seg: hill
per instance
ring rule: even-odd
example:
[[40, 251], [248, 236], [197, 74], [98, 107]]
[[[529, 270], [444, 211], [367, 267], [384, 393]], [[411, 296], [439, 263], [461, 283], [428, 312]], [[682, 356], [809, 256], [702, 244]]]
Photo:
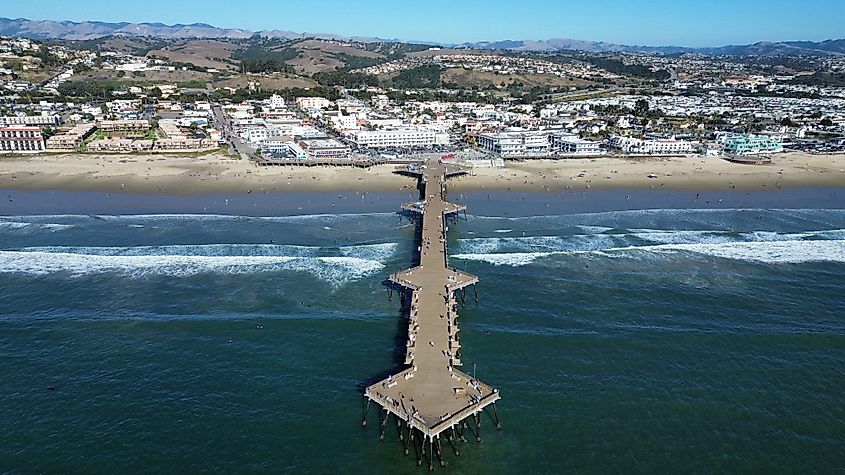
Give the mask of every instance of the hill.
[[[94, 40], [109, 37], [176, 39], [211, 39], [242, 40], [252, 38], [279, 40], [297, 40], [318, 39], [332, 41], [349, 41], [358, 43], [405, 44], [397, 40], [368, 37], [348, 37], [327, 33], [301, 33], [285, 30], [252, 31], [245, 29], [221, 28], [202, 23], [168, 25], [160, 23], [139, 23], [87, 21], [83, 22], [0, 18], [0, 35], [35, 39]], [[681, 46], [649, 46], [616, 44], [596, 41], [557, 38], [544, 40], [503, 40], [468, 43], [456, 45], [441, 45], [473, 50], [498, 50], [520, 52], [540, 52], [581, 51], [597, 53], [609, 53], [631, 52], [657, 54], [674, 54], [691, 52], [714, 55], [747, 56], [812, 56], [845, 55], [845, 39], [836, 39], [817, 42], [809, 41], [761, 42], [745, 45], [731, 45], [708, 48], [693, 48]], [[311, 54], [305, 48], [301, 51], [305, 59], [294, 66], [304, 71], [334, 69], [342, 66], [331, 62], [327, 65], [319, 62], [315, 63], [308, 58]]]

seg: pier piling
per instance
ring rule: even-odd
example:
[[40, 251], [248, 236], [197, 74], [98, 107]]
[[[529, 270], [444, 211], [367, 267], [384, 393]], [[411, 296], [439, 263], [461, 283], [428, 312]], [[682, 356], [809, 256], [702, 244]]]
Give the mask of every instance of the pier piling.
[[384, 440], [384, 436], [386, 425], [387, 424], [390, 413], [385, 407], [384, 412], [384, 417], [381, 424], [380, 433], [380, 440]]
[[476, 430], [475, 429], [476, 437], [476, 442], [479, 443], [481, 442], [480, 431], [481, 425], [481, 421], [480, 414], [476, 412], [475, 414]]
[[366, 427], [367, 423], [367, 420], [368, 412], [371, 400], [368, 396], [366, 399], [362, 423], [362, 427]]

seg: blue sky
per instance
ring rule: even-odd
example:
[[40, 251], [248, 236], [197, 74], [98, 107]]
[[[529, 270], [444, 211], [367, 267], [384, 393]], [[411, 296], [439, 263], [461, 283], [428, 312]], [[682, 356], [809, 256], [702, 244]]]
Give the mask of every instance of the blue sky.
[[57, 0], [2, 0], [1, 17], [34, 19], [185, 23], [201, 22], [223, 27], [257, 30], [274, 29], [447, 42], [511, 39], [533, 39], [566, 38], [646, 45], [715, 46], [761, 41], [845, 39], [845, 0], [805, 0], [801, 1], [765, 0], [642, 0], [638, 1], [608, 0], [521, 0], [517, 1], [477, 0], [277, 0], [209, 0], [79, 1]]

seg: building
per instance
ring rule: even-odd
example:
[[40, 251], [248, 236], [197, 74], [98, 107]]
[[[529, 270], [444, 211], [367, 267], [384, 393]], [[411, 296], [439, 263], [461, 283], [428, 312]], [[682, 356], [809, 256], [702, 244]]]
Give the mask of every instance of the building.
[[97, 122], [97, 128], [105, 132], [115, 132], [119, 131], [138, 132], [144, 132], [150, 129], [152, 124], [147, 120], [105, 120]]
[[77, 150], [84, 145], [84, 141], [94, 132], [96, 126], [92, 123], [82, 123], [76, 125], [68, 131], [49, 137], [46, 142], [47, 149], [53, 151], [72, 151]]
[[590, 156], [601, 155], [606, 152], [600, 148], [600, 142], [581, 139], [573, 135], [557, 135], [553, 134], [550, 141], [552, 150], [557, 154], [561, 155], [578, 156]]
[[53, 127], [59, 125], [61, 121], [59, 116], [55, 115], [37, 115], [35, 116], [4, 116], [0, 117], [0, 127], [27, 126], [38, 126], [43, 127], [48, 126]]
[[359, 147], [378, 148], [413, 148], [440, 145], [447, 145], [449, 142], [448, 134], [430, 129], [419, 127], [410, 127], [391, 130], [363, 131], [353, 131], [348, 134], [349, 139]]
[[285, 101], [283, 97], [277, 94], [273, 94], [269, 100], [269, 104], [272, 109], [281, 109], [285, 108]]
[[284, 137], [278, 136], [263, 141], [260, 148], [264, 157], [269, 160], [277, 160], [281, 159], [286, 160], [303, 160], [307, 159], [307, 152], [289, 136]]
[[319, 97], [297, 97], [296, 100], [296, 104], [299, 109], [304, 110], [319, 109], [323, 109], [327, 108], [331, 105], [331, 101], [325, 98]]
[[169, 138], [159, 139], [154, 142], [153, 149], [156, 150], [197, 150], [202, 148], [206, 145], [204, 139], [198, 138], [191, 138], [184, 136], [180, 138]]
[[528, 157], [546, 157], [550, 155], [551, 151], [551, 147], [549, 137], [551, 132], [547, 131], [505, 131], [507, 132], [487, 133], [482, 133], [477, 136], [477, 145], [482, 149], [505, 158]]
[[120, 138], [107, 138], [92, 141], [87, 147], [89, 151], [96, 152], [139, 152], [152, 150], [153, 142], [149, 140], [136, 140]]
[[308, 159], [349, 159], [351, 151], [349, 147], [337, 140], [329, 138], [318, 138], [312, 139], [300, 138], [295, 141], [305, 152]]
[[169, 122], [159, 121], [159, 128], [164, 137], [155, 141], [153, 148], [155, 150], [193, 150], [200, 149], [206, 146], [212, 146], [210, 141], [207, 145], [204, 139], [190, 136], [175, 124]]
[[627, 137], [616, 136], [611, 139], [611, 144], [620, 149], [623, 153], [633, 155], [687, 155], [694, 154], [699, 145], [690, 141], [671, 139], [642, 139]]
[[45, 142], [40, 127], [11, 126], [13, 127], [0, 127], [0, 153], [37, 153], [45, 150]]
[[332, 125], [334, 129], [340, 132], [351, 130], [356, 130], [360, 128], [358, 125], [356, 115], [344, 115], [341, 110], [335, 113], [329, 112], [324, 116]]
[[781, 142], [773, 138], [766, 136], [759, 136], [752, 135], [748, 136], [733, 136], [725, 138], [724, 145], [724, 152], [729, 154], [738, 155], [749, 155], [765, 153], [774, 153], [783, 151], [783, 147]]

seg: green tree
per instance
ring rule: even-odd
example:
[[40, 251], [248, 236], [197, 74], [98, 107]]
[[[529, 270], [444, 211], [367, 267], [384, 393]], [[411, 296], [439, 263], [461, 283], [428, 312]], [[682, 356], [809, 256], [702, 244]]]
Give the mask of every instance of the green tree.
[[647, 100], [643, 99], [638, 99], [635, 104], [634, 113], [639, 116], [643, 116], [647, 114], [650, 108]]
[[393, 80], [394, 86], [405, 89], [411, 89], [434, 88], [440, 84], [441, 72], [439, 65], [427, 65], [403, 71], [398, 74]]

